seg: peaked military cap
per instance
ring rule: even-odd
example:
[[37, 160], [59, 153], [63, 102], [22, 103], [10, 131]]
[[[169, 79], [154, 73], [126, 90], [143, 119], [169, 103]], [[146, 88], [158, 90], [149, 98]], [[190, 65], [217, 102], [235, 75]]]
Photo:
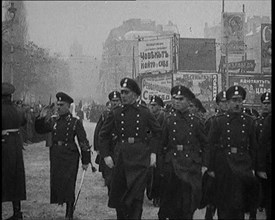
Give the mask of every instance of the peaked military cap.
[[221, 92], [217, 94], [216, 99], [216, 103], [218, 104], [222, 101], [227, 101], [226, 95], [226, 91], [221, 91]]
[[203, 106], [201, 102], [198, 98], [195, 98], [190, 101], [197, 107], [200, 112], [205, 113], [206, 111], [206, 110]]
[[74, 100], [68, 95], [62, 92], [58, 92], [56, 95], [57, 101], [62, 101], [66, 102], [70, 104], [74, 102]]
[[153, 103], [155, 103], [162, 107], [164, 106], [163, 100], [158, 96], [154, 95], [153, 95], [150, 100], [150, 104]]
[[141, 90], [140, 90], [139, 86], [136, 81], [130, 78], [126, 78], [128, 77], [124, 78], [123, 78], [120, 83], [121, 89], [124, 90], [122, 89], [127, 88], [134, 92], [139, 96], [141, 94]]
[[171, 90], [171, 93], [172, 97], [181, 97], [183, 96], [191, 100], [195, 98], [195, 96], [191, 90], [186, 87], [181, 85], [176, 85], [178, 86], [174, 86]]
[[238, 85], [234, 86], [231, 86], [226, 92], [227, 101], [228, 100], [234, 98], [240, 97], [244, 100], [246, 97], [246, 92], [244, 88]]
[[110, 101], [114, 98], [119, 98], [120, 100], [121, 97], [120, 92], [116, 91], [111, 91], [113, 92], [109, 93], [108, 97]]
[[262, 103], [271, 103], [271, 93], [269, 92], [265, 92], [267, 93], [264, 93], [261, 95], [261, 99], [260, 97]]
[[2, 84], [2, 96], [5, 96], [13, 94], [15, 90], [15, 88], [12, 84], [5, 82], [3, 83]]

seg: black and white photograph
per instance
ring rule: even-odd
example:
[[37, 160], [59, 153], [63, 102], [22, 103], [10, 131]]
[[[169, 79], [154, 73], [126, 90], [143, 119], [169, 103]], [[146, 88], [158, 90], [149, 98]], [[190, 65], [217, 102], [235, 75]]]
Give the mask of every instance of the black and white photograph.
[[2, 5], [2, 167], [2, 195], [1, 220], [120, 220], [132, 219], [157, 220], [233, 220], [269, 220], [272, 216], [272, 155], [271, 151], [272, 91], [272, 0], [155, 0], [111, 1], [51, 0], [47, 1], [3, 0]]

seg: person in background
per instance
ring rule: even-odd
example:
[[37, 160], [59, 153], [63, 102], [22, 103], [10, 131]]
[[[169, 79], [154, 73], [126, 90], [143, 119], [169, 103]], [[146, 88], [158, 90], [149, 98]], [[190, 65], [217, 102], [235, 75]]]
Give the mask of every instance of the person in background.
[[[147, 107], [139, 104], [137, 100], [141, 93], [141, 91], [136, 81], [130, 78], [123, 78], [120, 83], [121, 89], [121, 99], [122, 105], [117, 107], [109, 113], [100, 131], [100, 154], [109, 168], [113, 169], [113, 174], [109, 196], [108, 207], [116, 209], [117, 219], [141, 219], [144, 196], [146, 185], [148, 172], [151, 166], [156, 166], [156, 156], [158, 143], [161, 135], [161, 129], [159, 124]], [[110, 143], [113, 137], [112, 134], [114, 130], [116, 132], [117, 140], [115, 148], [116, 154], [113, 161], [110, 150]], [[148, 141], [147, 133], [148, 129], [151, 131], [152, 136]]]
[[[53, 116], [50, 111], [42, 111], [39, 116], [35, 121], [35, 127], [38, 133], [44, 134], [52, 131], [52, 144], [50, 147], [50, 203], [56, 203], [60, 205], [66, 204], [66, 211], [65, 218], [69, 220], [73, 220], [73, 215], [74, 209], [73, 205], [75, 200], [75, 190], [80, 154], [81, 156], [83, 170], [87, 170], [88, 166], [91, 161], [90, 147], [83, 125], [80, 120], [72, 116], [70, 112], [70, 106], [73, 100], [70, 96], [62, 92], [58, 92], [56, 95], [57, 101], [57, 109], [58, 117], [51, 117]], [[75, 143], [75, 136], [78, 140], [79, 146]]]
[[206, 113], [206, 109], [203, 106], [201, 102], [198, 98], [193, 98], [195, 99], [192, 99], [189, 105], [189, 109], [190, 113], [194, 114], [200, 118], [203, 123], [204, 123], [205, 119], [204, 114]]
[[12, 202], [13, 212], [13, 216], [10, 217], [9, 220], [22, 220], [23, 216], [21, 210], [21, 201], [26, 199], [26, 189], [25, 172], [22, 149], [22, 145], [23, 143], [20, 137], [20, 127], [27, 123], [24, 113], [17, 108], [11, 101], [15, 88], [12, 84], [3, 82], [2, 85], [2, 147], [2, 202]]
[[[146, 193], [149, 200], [153, 199], [153, 204], [155, 207], [159, 207], [160, 201], [160, 195], [163, 190], [161, 189], [162, 183], [162, 177], [160, 173], [160, 167], [162, 163], [163, 165], [163, 159], [160, 154], [160, 152], [157, 152], [157, 166], [152, 168], [151, 173], [150, 171], [149, 176], [147, 184]], [[162, 127], [165, 116], [165, 112], [162, 109], [164, 106], [163, 100], [158, 96], [155, 95], [150, 98], [150, 101], [148, 107], [150, 111], [154, 116], [159, 123], [161, 127]], [[159, 146], [158, 149], [162, 149]], [[149, 136], [151, 135], [149, 131]]]

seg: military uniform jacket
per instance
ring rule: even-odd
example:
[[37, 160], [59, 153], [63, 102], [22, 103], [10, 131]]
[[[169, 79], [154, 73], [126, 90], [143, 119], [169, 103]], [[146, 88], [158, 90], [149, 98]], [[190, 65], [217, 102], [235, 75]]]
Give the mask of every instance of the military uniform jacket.
[[[209, 134], [209, 142], [211, 149], [211, 158], [214, 158], [218, 151], [220, 156], [223, 155], [224, 158], [228, 163], [233, 171], [248, 170], [256, 169], [255, 168], [256, 151], [258, 146], [257, 144], [255, 132], [256, 127], [255, 122], [252, 117], [246, 114], [242, 113], [231, 113], [230, 112], [223, 114], [219, 114], [212, 122]], [[215, 167], [210, 167], [209, 170], [215, 170]]]
[[26, 200], [25, 172], [23, 159], [22, 146], [23, 144], [19, 132], [4, 132], [5, 130], [7, 131], [11, 129], [18, 129], [22, 126], [26, 124], [26, 119], [23, 112], [19, 110], [16, 106], [12, 104], [10, 100], [2, 101], [2, 163], [2, 202], [11, 201]]
[[50, 177], [51, 195], [50, 197], [51, 203], [55, 203], [62, 204], [65, 202], [74, 202], [75, 198], [75, 183], [76, 181], [79, 163], [79, 151], [75, 141], [75, 136], [77, 137], [80, 148], [81, 154], [82, 164], [87, 164], [91, 162], [90, 155], [90, 149], [88, 141], [86, 137], [86, 133], [82, 124], [80, 120], [72, 116], [71, 112], [61, 116], [56, 120], [45, 121], [46, 118], [36, 119], [36, 127], [44, 127], [40, 130], [47, 132], [52, 131], [52, 145], [50, 148]]
[[[111, 155], [109, 144], [112, 140], [112, 132], [115, 132], [117, 136], [117, 142], [115, 148], [115, 165], [110, 195], [109, 196], [109, 207], [114, 208], [122, 204], [121, 202], [130, 206], [134, 199], [142, 199], [146, 184], [148, 170], [150, 163], [150, 153], [152, 152], [156, 153], [160, 142], [161, 129], [159, 124], [150, 112], [148, 108], [137, 103], [130, 105], [122, 105], [115, 108], [109, 113], [100, 131], [100, 152], [102, 157], [106, 157]], [[147, 134], [148, 129], [152, 134], [152, 138], [148, 139]], [[122, 169], [124, 170], [122, 175], [120, 175]]]

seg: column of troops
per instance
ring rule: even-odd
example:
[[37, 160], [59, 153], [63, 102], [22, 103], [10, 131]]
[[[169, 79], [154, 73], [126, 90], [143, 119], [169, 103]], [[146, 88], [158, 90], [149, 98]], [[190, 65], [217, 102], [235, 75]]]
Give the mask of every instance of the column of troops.
[[[246, 97], [246, 90], [240, 86], [232, 86], [226, 91], [221, 91], [216, 98], [217, 107], [215, 115], [205, 120], [203, 116], [206, 110], [190, 89], [181, 85], [174, 86], [171, 90], [172, 103], [169, 107], [165, 107], [162, 99], [157, 96], [152, 96], [148, 105], [140, 100], [141, 91], [136, 81], [130, 78], [123, 78], [120, 83], [121, 91], [114, 91], [109, 94], [110, 108], [101, 115], [94, 132], [94, 149], [98, 154], [96, 162], [108, 189], [108, 207], [115, 208], [117, 219], [142, 219], [144, 196], [153, 201], [154, 206], [159, 207], [158, 214], [158, 219], [193, 219], [195, 210], [206, 208], [205, 219], [212, 219], [217, 210], [218, 219], [245, 219], [245, 213], [249, 213], [250, 219], [256, 219], [257, 208], [264, 207], [267, 220], [271, 218], [271, 93], [265, 93], [261, 95], [262, 109], [262, 114], [256, 118], [248, 114], [243, 107], [243, 103]], [[65, 219], [73, 219], [73, 215], [75, 196], [74, 192], [80, 153], [82, 157], [82, 168], [86, 170], [90, 161], [90, 147], [82, 122], [71, 115], [69, 108], [74, 99], [62, 92], [57, 94], [58, 115], [50, 115], [46, 112], [41, 112], [40, 116], [36, 118], [36, 129], [41, 133], [52, 132], [52, 144], [50, 148], [51, 180], [51, 203], [67, 204]], [[23, 219], [19, 201], [26, 199], [25, 180], [22, 152], [18, 130], [24, 121], [11, 103], [11, 95], [14, 91], [14, 87], [9, 84], [2, 84], [2, 151], [3, 166], [2, 202], [9, 201], [13, 203], [14, 215], [9, 219]], [[11, 175], [11, 167], [22, 172], [12, 171], [19, 176]], [[15, 151], [19, 152], [11, 159], [10, 155]], [[76, 136], [79, 143], [79, 149], [74, 141]], [[19, 165], [13, 166], [16, 160]]]

